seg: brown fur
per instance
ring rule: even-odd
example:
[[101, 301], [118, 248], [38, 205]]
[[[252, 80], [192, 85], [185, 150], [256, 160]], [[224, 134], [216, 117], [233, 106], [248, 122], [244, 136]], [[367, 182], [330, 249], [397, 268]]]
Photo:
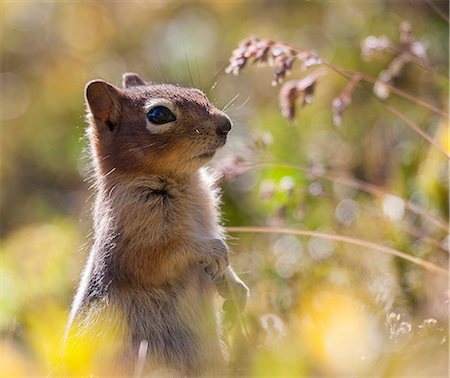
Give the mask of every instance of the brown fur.
[[[88, 134], [93, 162], [96, 197], [94, 212], [94, 243], [73, 306], [69, 327], [69, 338], [88, 331], [105, 318], [105, 313], [117, 313], [122, 320], [116, 330], [121, 348], [120, 372], [132, 372], [137, 359], [139, 347], [148, 344], [146, 352], [146, 369], [165, 368], [183, 375], [220, 374], [224, 361], [221, 351], [214, 298], [216, 285], [223, 289], [223, 281], [230, 290], [220, 293], [226, 296], [231, 293], [237, 297], [242, 308], [249, 291], [228, 265], [228, 250], [224, 241], [217, 208], [218, 197], [210, 176], [202, 167], [225, 142], [227, 133], [220, 132], [220, 127], [229, 121], [227, 116], [214, 107], [200, 90], [169, 85], [148, 85], [136, 74], [124, 74], [124, 89], [119, 89], [103, 81], [90, 82], [86, 88], [89, 124]], [[146, 120], [146, 105], [155, 99], [171, 106], [177, 118], [175, 122], [163, 125], [153, 125]]]

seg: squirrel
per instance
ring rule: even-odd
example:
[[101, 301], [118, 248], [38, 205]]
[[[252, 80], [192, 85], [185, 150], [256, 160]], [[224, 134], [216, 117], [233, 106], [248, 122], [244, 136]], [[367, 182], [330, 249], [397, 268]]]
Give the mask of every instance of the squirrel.
[[[87, 132], [93, 169], [95, 200], [93, 211], [93, 244], [74, 299], [66, 333], [66, 340], [75, 338], [95, 328], [114, 327], [120, 351], [117, 361], [117, 371], [130, 373], [144, 359], [145, 370], [162, 369], [184, 376], [193, 376], [222, 374], [226, 364], [220, 336], [220, 327], [214, 301], [217, 290], [225, 300], [224, 306], [231, 301], [242, 311], [250, 291], [229, 265], [229, 252], [219, 220], [219, 195], [212, 175], [204, 166], [225, 143], [232, 124], [229, 117], [212, 105], [204, 93], [197, 89], [167, 84], [148, 83], [135, 73], [125, 73], [122, 78], [122, 89], [102, 80], [88, 82], [85, 89], [88, 127]], [[121, 320], [114, 323], [111, 313]]]

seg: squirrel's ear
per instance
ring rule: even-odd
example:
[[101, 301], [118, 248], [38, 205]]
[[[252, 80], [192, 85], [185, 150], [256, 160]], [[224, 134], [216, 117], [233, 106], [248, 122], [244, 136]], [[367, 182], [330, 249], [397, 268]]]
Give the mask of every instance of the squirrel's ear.
[[99, 128], [107, 128], [111, 131], [115, 128], [120, 117], [121, 105], [121, 101], [123, 94], [120, 89], [117, 88], [103, 80], [95, 80], [87, 83], [85, 90], [85, 97], [87, 104], [96, 124]]
[[147, 84], [138, 74], [134, 73], [126, 73], [122, 75], [122, 84], [123, 88], [127, 88], [137, 86], [142, 86]]

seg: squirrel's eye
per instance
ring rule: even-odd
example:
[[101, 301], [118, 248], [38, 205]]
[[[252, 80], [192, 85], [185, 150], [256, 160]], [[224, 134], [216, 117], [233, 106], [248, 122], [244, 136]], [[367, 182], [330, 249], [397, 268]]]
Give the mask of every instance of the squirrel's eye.
[[167, 108], [163, 106], [156, 106], [149, 110], [150, 111], [146, 114], [148, 119], [151, 123], [159, 125], [175, 121], [176, 119], [175, 115]]

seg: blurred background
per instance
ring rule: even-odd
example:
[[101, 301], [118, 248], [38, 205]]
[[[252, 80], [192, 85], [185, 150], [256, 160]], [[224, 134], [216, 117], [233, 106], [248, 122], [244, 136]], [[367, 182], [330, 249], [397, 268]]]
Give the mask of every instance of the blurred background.
[[[211, 164], [222, 174], [224, 225], [282, 227], [344, 235], [373, 242], [448, 268], [448, 158], [416, 134], [400, 118], [385, 110], [384, 102], [406, 115], [448, 152], [448, 2], [427, 0], [319, 1], [233, 1], [39, 2], [1, 2], [0, 7], [1, 31], [0, 101], [1, 137], [0, 324], [1, 376], [47, 375], [58, 360], [60, 341], [78, 279], [89, 248], [91, 199], [86, 177], [84, 84], [99, 77], [119, 86], [123, 71], [139, 72], [147, 81], [174, 83], [201, 88], [220, 109], [224, 107], [235, 123], [227, 145]], [[368, 248], [319, 237], [304, 237], [276, 233], [231, 233], [232, 263], [252, 293], [242, 320], [224, 336], [229, 347], [233, 374], [256, 376], [327, 376], [331, 375], [446, 376], [448, 369], [448, 275]], [[272, 86], [273, 69], [249, 64], [238, 76], [224, 74], [230, 56], [241, 40], [252, 35], [283, 41], [301, 49], [310, 49], [334, 65], [376, 78], [394, 59], [398, 50], [374, 46], [370, 36], [386, 36], [393, 46], [401, 46], [399, 28], [403, 21], [409, 21], [422, 57], [405, 64], [391, 84], [438, 107], [444, 115], [392, 94], [382, 102], [373, 97], [370, 84], [354, 91], [352, 102], [345, 110], [341, 127], [334, 127], [331, 104], [348, 82], [333, 73], [318, 80], [311, 106], [298, 107], [294, 124], [283, 118], [278, 107], [279, 87]], [[89, 366], [80, 355], [70, 366], [69, 374], [89, 374]], [[309, 73], [294, 65], [290, 78], [298, 79]], [[364, 47], [372, 52], [363, 56]]]

